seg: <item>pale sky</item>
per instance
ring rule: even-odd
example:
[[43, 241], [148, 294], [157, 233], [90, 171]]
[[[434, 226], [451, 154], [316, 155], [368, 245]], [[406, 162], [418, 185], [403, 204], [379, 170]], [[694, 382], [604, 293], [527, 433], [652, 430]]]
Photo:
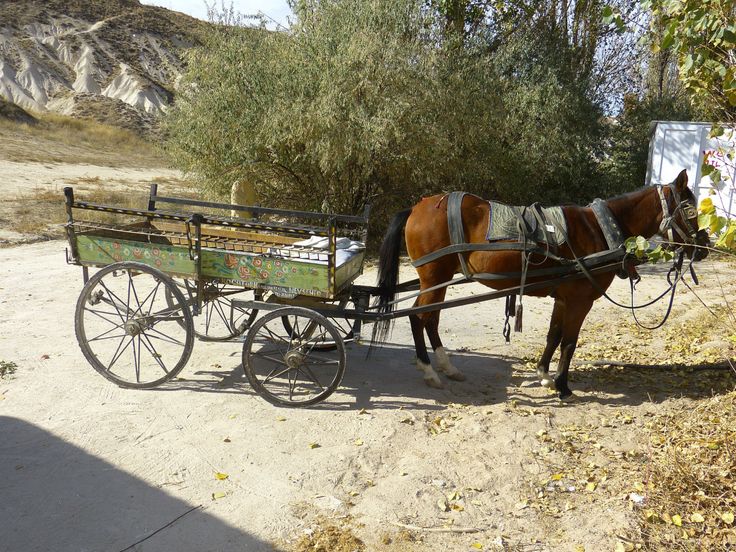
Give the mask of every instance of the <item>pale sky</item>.
[[[282, 25], [288, 27], [288, 16], [292, 13], [287, 4], [287, 0], [224, 0], [224, 4], [229, 8], [231, 4], [237, 12], [247, 15], [257, 14], [261, 12]], [[201, 19], [207, 19], [207, 11], [205, 0], [141, 0], [142, 4], [154, 5], [185, 13]], [[206, 0], [210, 6], [214, 1], [218, 9], [222, 7], [223, 0]], [[273, 25], [268, 25], [270, 29]]]

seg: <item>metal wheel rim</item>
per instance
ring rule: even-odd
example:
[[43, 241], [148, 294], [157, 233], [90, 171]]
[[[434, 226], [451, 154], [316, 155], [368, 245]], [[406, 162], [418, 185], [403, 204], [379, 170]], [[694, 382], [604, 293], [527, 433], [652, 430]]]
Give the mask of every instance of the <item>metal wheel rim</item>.
[[[193, 342], [193, 330], [191, 314], [183, 296], [168, 276], [156, 269], [139, 263], [125, 262], [107, 266], [92, 276], [82, 290], [75, 311], [75, 328], [78, 342], [83, 353], [94, 369], [106, 378], [124, 387], [143, 388], [153, 387], [176, 376], [186, 364], [191, 354]], [[164, 296], [167, 290], [175, 300], [173, 305]]]
[[[307, 406], [321, 401], [331, 395], [340, 384], [345, 369], [345, 347], [339, 331], [327, 318], [311, 310], [297, 307], [274, 310], [258, 320], [249, 330], [243, 349], [243, 366], [251, 386], [267, 401], [280, 406]], [[315, 347], [321, 340], [329, 340], [335, 346], [327, 350]], [[286, 316], [290, 318], [293, 328], [291, 332], [287, 332], [281, 319]], [[311, 336], [305, 336], [311, 325], [315, 325]]]

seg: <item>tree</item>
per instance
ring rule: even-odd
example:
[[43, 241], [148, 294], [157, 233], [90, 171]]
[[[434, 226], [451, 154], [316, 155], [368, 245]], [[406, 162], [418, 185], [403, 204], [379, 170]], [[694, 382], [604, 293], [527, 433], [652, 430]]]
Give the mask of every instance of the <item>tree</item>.
[[671, 49], [677, 55], [680, 78], [695, 103], [716, 120], [731, 123], [736, 122], [736, 4], [731, 0], [645, 0], [642, 4], [651, 10], [653, 22], [660, 22], [665, 30], [660, 41], [653, 42], [654, 51]]
[[465, 21], [459, 41], [450, 36], [461, 32], [459, 23], [431, 3], [415, 0], [302, 0], [293, 4], [296, 21], [287, 33], [222, 26], [208, 38], [204, 47], [193, 51], [181, 91], [168, 120], [168, 146], [176, 161], [212, 194], [226, 196], [235, 180], [255, 181], [262, 205], [358, 213], [366, 203], [373, 203], [377, 228], [389, 215], [429, 193], [460, 189], [511, 202], [582, 200], [594, 196], [596, 156], [600, 148], [600, 109], [591, 97], [589, 76], [576, 70], [575, 49], [557, 32], [522, 31], [520, 23], [510, 35], [476, 9], [481, 3], [460, 1], [460, 17]]

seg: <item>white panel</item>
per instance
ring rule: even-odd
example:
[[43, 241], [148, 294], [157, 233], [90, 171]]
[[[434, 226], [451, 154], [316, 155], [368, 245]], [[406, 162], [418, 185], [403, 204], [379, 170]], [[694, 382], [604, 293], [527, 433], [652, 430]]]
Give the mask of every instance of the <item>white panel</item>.
[[687, 170], [690, 186], [699, 201], [710, 195], [720, 214], [736, 218], [736, 172], [733, 165], [725, 160], [718, 163], [717, 154], [710, 153], [712, 160], [716, 158], [716, 165], [730, 178], [716, 186], [717, 194], [712, 193], [713, 188], [708, 177], [700, 178], [703, 157], [706, 152], [715, 152], [720, 147], [736, 149], [736, 131], [728, 131], [720, 139], [708, 139], [712, 123], [661, 122], [657, 122], [651, 139], [648, 172], [648, 184], [666, 184], [673, 181], [682, 169]]
[[687, 170], [689, 177], [693, 179], [697, 171], [700, 140], [700, 128], [685, 129], [681, 128], [665, 128], [663, 130], [662, 156], [661, 155], [657, 181], [652, 183], [662, 184], [672, 182], [683, 169]]

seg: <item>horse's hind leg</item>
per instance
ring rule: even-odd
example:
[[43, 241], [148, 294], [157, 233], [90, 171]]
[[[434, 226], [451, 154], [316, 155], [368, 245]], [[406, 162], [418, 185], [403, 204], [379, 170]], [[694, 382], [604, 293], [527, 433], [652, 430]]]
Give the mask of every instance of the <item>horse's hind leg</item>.
[[554, 389], [554, 382], [549, 376], [549, 365], [552, 357], [555, 351], [559, 346], [562, 339], [563, 323], [565, 308], [564, 302], [560, 299], [556, 298], [554, 303], [549, 330], [547, 336], [547, 342], [543, 353], [537, 365], [537, 374], [540, 380], [542, 386]]
[[457, 381], [463, 381], [466, 379], [464, 374], [451, 363], [450, 359], [445, 350], [441, 341], [438, 329], [439, 325], [440, 311], [436, 311], [428, 314], [425, 322], [427, 334], [435, 354], [437, 362], [437, 366], [440, 371], [446, 375], [449, 379]]
[[424, 321], [420, 315], [411, 315], [409, 316], [417, 357], [417, 368], [424, 372], [424, 381], [428, 386], [436, 388], [443, 388], [444, 386], [438, 375], [434, 370], [431, 365], [424, 338]]

